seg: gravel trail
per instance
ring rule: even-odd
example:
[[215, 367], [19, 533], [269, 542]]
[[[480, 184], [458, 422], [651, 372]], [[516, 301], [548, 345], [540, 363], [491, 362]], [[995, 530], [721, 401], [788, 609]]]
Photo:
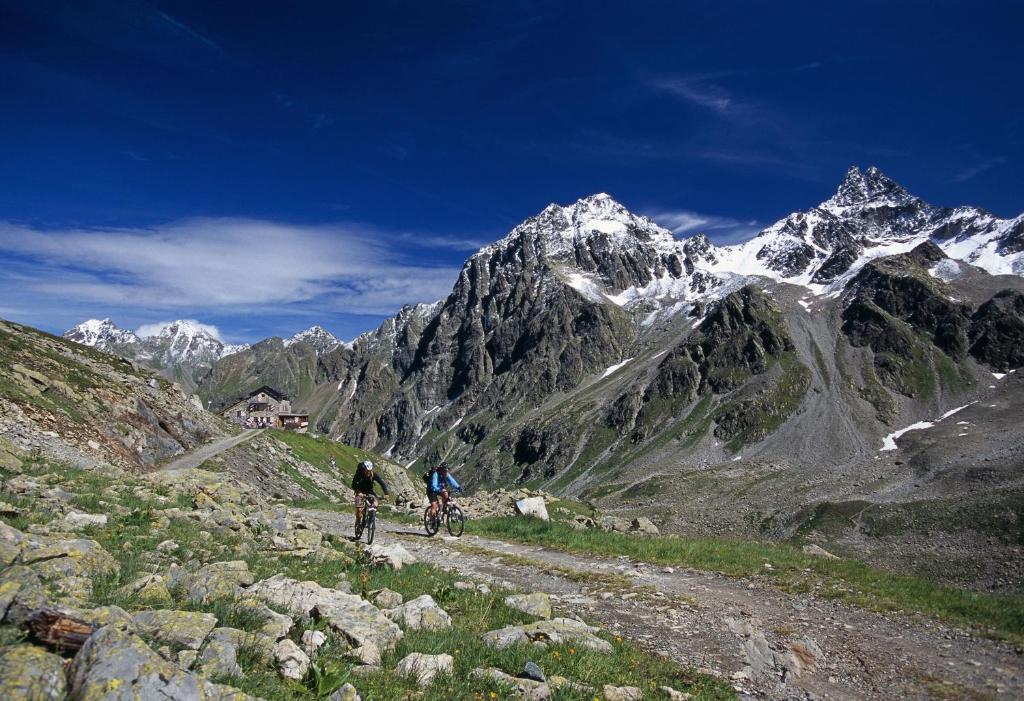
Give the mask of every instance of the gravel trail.
[[[475, 536], [426, 538], [420, 528], [389, 523], [383, 514], [380, 528], [424, 561], [454, 570], [468, 579], [495, 583], [522, 591], [543, 591], [552, 595], [557, 615], [577, 615], [682, 664], [728, 678], [743, 697], [774, 699], [1013, 699], [1024, 698], [1024, 660], [1019, 649], [929, 620], [881, 614], [812, 596], [782, 592], [759, 578], [744, 579], [617, 558], [574, 554], [540, 546], [519, 544]], [[295, 510], [292, 515], [314, 521], [327, 532], [349, 536], [352, 525], [351, 515], [311, 510]]]
[[178, 457], [161, 467], [159, 471], [170, 471], [197, 468], [205, 461], [214, 457], [219, 454], [251, 439], [260, 433], [262, 429], [246, 429], [240, 434], [223, 438], [204, 445], [190, 452]]

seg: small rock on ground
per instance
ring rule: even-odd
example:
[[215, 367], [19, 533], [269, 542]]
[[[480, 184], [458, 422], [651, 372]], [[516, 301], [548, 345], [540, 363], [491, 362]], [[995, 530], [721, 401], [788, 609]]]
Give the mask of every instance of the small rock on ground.
[[451, 618], [447, 612], [438, 605], [430, 595], [424, 594], [395, 608], [384, 611], [386, 616], [408, 630], [441, 630], [452, 626]]
[[384, 588], [375, 593], [371, 598], [374, 603], [381, 609], [391, 609], [403, 604], [404, 600], [403, 596], [399, 593], [388, 588]]
[[603, 686], [602, 693], [605, 701], [642, 701], [643, 697], [643, 691], [636, 687], [625, 686], [621, 687], [606, 684]]
[[454, 658], [447, 654], [433, 655], [421, 653], [411, 653], [397, 663], [395, 670], [398, 675], [414, 678], [420, 687], [428, 687], [438, 674], [449, 674], [453, 671]]
[[286, 638], [275, 644], [273, 651], [274, 657], [278, 667], [278, 672], [285, 678], [300, 681], [304, 678], [309, 668], [309, 657], [291, 640]]
[[550, 619], [552, 615], [552, 608], [550, 598], [548, 594], [541, 592], [526, 594], [515, 594], [506, 597], [504, 601], [507, 606], [517, 610], [539, 618]]

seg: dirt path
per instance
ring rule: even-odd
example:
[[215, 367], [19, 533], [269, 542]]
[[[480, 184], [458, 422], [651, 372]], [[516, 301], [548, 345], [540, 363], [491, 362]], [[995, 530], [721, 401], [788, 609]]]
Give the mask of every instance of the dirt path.
[[199, 467], [204, 462], [223, 452], [255, 437], [263, 429], [247, 429], [238, 435], [226, 437], [204, 445], [171, 461], [160, 468], [161, 471], [170, 471], [188, 469]]
[[[487, 581], [523, 591], [545, 591], [552, 595], [558, 615], [577, 615], [634, 641], [653, 652], [668, 655], [679, 663], [729, 678], [743, 697], [777, 699], [1024, 699], [1024, 657], [1014, 649], [937, 623], [878, 614], [812, 596], [787, 594], [756, 580], [734, 579], [712, 573], [670, 568], [618, 558], [571, 554], [556, 550], [475, 537], [429, 539], [416, 527], [388, 524], [385, 516], [380, 525], [421, 560], [454, 570], [468, 578]], [[351, 534], [351, 515], [298, 509], [293, 515], [316, 522], [323, 530], [341, 535]]]

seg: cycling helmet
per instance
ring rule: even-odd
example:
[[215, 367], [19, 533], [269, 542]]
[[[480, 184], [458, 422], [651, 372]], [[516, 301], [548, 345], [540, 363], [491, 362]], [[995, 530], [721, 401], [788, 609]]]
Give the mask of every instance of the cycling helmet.
[[374, 470], [374, 466], [372, 462], [368, 460], [363, 460], [359, 465], [360, 468], [371, 472]]
[[449, 465], [446, 461], [442, 461], [439, 465], [438, 468], [439, 470], [448, 471], [449, 469]]

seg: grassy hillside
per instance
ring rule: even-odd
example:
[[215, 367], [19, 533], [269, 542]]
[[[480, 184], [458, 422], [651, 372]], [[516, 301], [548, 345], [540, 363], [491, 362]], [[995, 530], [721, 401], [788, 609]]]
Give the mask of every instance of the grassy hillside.
[[[346, 485], [350, 484], [358, 464], [364, 460], [371, 460], [392, 492], [410, 491], [423, 494], [423, 485], [415, 473], [411, 473], [401, 465], [373, 452], [359, 449], [331, 440], [326, 437], [274, 429], [266, 431], [267, 437], [277, 439], [289, 446], [296, 457], [333, 476]], [[337, 469], [332, 471], [330, 464], [331, 456], [336, 460]]]

